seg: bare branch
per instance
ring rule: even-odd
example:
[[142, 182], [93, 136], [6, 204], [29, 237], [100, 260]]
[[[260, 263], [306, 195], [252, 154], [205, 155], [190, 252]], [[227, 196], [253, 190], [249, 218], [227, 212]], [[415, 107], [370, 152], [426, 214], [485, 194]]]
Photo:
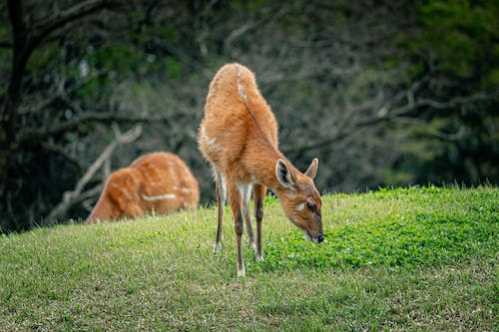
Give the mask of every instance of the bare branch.
[[79, 193], [88, 182], [92, 179], [94, 175], [103, 164], [106, 160], [110, 158], [115, 148], [120, 144], [126, 144], [130, 143], [134, 141], [141, 135], [142, 131], [142, 127], [139, 125], [124, 134], [117, 133], [116, 140], [109, 144], [104, 150], [101, 154], [96, 160], [88, 169], [84, 175], [77, 184], [74, 191]]
[[[327, 149], [332, 144], [342, 140], [354, 134], [360, 129], [377, 125], [381, 123], [408, 116], [418, 109], [425, 107], [429, 107], [429, 109], [443, 109], [450, 108], [465, 104], [473, 103], [482, 100], [486, 100], [491, 98], [496, 94], [489, 94], [479, 93], [470, 96], [453, 98], [445, 102], [443, 102], [427, 99], [420, 99], [415, 101], [411, 98], [408, 98], [408, 103], [405, 105], [396, 109], [379, 111], [375, 112], [377, 116], [364, 120], [356, 122], [349, 126], [342, 127], [342, 129], [336, 134], [320, 141], [287, 150], [285, 151], [292, 155], [300, 155], [306, 151], [318, 149]], [[409, 90], [404, 93], [413, 92], [417, 84], [413, 84]]]
[[225, 49], [229, 50], [234, 42], [248, 32], [258, 27], [273, 21], [277, 20], [287, 13], [284, 6], [278, 12], [273, 15], [263, 18], [259, 20], [251, 21], [247, 22], [231, 32], [225, 40], [224, 45]]
[[63, 196], [63, 200], [52, 210], [46, 219], [50, 221], [50, 223], [55, 223], [56, 219], [65, 216], [67, 212], [71, 207], [98, 195], [103, 188], [103, 184], [100, 184], [76, 196], [69, 192], [65, 192]]
[[65, 151], [63, 147], [55, 145], [56, 144], [50, 143], [42, 143], [41, 146], [48, 151], [50, 151], [56, 153], [61, 156], [81, 170], [82, 166], [79, 160], [71, 155]]
[[[43, 139], [72, 130], [85, 123], [90, 123], [94, 122], [103, 123], [111, 123], [115, 122], [120, 123], [143, 123], [162, 122], [168, 124], [175, 119], [171, 117], [166, 117], [150, 116], [152, 117], [126, 115], [111, 113], [87, 112], [79, 116], [78, 116], [71, 120], [56, 125], [51, 128], [42, 130], [33, 128], [27, 129], [20, 133], [18, 141], [22, 144], [27, 144], [31, 142]], [[175, 117], [181, 117], [185, 114], [175, 114]]]
[[455, 107], [461, 105], [490, 99], [499, 94], [497, 93], [489, 94], [483, 93], [478, 93], [470, 96], [464, 97], [456, 97], [444, 102], [428, 99], [421, 99], [416, 102], [416, 106], [422, 107], [423, 106], [427, 106], [436, 109], [443, 109]]
[[60, 79], [55, 85], [55, 90], [50, 92], [50, 96], [42, 98], [44, 100], [34, 100], [33, 103], [29, 103], [23, 107], [19, 110], [19, 114], [23, 115], [39, 113], [47, 108], [56, 101], [60, 101], [65, 103], [67, 107], [73, 110], [81, 111], [82, 110], [77, 108], [70, 100], [71, 99], [70, 95], [82, 88], [94, 80], [103, 77], [108, 73], [105, 71], [96, 71], [89, 74], [86, 78], [75, 83], [68, 89], [64, 88], [67, 83], [67, 78]]
[[109, 0], [89, 0], [78, 3], [78, 4], [64, 10], [58, 12], [49, 17], [43, 19], [35, 23], [32, 28], [34, 42], [36, 44], [40, 42], [48, 35], [54, 31], [66, 25], [67, 24], [85, 17], [102, 9], [109, 7], [113, 2]]

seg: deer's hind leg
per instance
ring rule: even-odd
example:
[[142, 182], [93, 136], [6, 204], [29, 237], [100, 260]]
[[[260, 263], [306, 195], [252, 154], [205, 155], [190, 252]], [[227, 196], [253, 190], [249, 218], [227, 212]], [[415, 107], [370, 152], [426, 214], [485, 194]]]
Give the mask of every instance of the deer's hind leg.
[[243, 230], [242, 201], [241, 192], [237, 185], [231, 181], [229, 181], [229, 187], [228, 185], [229, 195], [229, 200], [233, 216], [235, 229], [236, 238], [237, 260], [237, 277], [245, 277], [245, 267], [243, 257], [242, 240]]
[[214, 170], [215, 176], [216, 190], [217, 208], [218, 212], [217, 219], [217, 227], [216, 238], [214, 246], [214, 251], [215, 253], [219, 252], [222, 248], [222, 239], [223, 231], [224, 207], [226, 202], [227, 194], [226, 184], [223, 175], [215, 169]]

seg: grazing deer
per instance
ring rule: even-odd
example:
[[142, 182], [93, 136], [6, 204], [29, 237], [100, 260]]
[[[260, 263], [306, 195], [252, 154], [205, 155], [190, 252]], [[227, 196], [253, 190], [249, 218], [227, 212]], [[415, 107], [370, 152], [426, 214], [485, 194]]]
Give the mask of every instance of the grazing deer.
[[116, 220], [124, 217], [131, 218], [137, 218], [149, 212], [154, 212], [160, 214], [166, 214], [184, 208], [196, 208], [199, 200], [199, 192], [198, 183], [185, 163], [177, 156], [171, 153], [157, 152], [145, 155], [137, 159], [128, 167], [120, 169], [112, 173], [107, 180], [103, 191], [97, 203], [86, 222], [94, 223], [100, 220]]
[[[306, 237], [316, 243], [322, 242], [324, 238], [321, 217], [321, 198], [313, 180], [317, 173], [319, 159], [314, 159], [305, 173], [300, 172], [278, 149], [278, 126], [270, 107], [260, 93], [253, 73], [247, 68], [239, 64], [227, 64], [220, 69], [210, 84], [198, 137], [199, 147], [203, 155], [210, 163], [214, 171], [218, 211], [218, 224], [215, 245], [215, 252], [221, 249], [222, 226], [224, 214], [223, 206], [226, 200], [227, 192], [235, 224], [237, 251], [237, 276], [244, 276], [245, 272], [241, 244], [241, 239], [243, 232], [243, 218], [245, 222], [250, 242], [255, 251], [257, 260], [263, 260], [262, 238], [263, 201], [267, 188], [271, 188], [280, 200], [286, 216], [298, 227], [304, 231]], [[249, 208], [249, 203], [252, 191], [255, 199], [256, 243], [253, 237]]]

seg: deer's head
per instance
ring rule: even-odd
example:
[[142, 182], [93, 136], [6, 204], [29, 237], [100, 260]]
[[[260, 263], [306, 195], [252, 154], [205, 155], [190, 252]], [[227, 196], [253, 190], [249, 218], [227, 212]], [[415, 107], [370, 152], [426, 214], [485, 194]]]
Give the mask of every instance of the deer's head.
[[314, 179], [317, 173], [318, 167], [318, 159], [314, 159], [308, 168], [304, 173], [300, 172], [287, 161], [279, 159], [276, 164], [275, 170], [277, 179], [280, 185], [276, 190], [276, 193], [279, 197], [284, 211], [288, 218], [298, 227], [304, 231], [306, 238], [316, 243], [320, 243], [324, 240], [321, 211], [321, 197], [314, 183]]

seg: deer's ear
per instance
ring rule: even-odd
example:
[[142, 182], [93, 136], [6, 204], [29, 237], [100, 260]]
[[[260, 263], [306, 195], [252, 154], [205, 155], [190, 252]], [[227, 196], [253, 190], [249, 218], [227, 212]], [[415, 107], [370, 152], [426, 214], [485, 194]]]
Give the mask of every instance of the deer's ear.
[[318, 170], [318, 166], [319, 162], [317, 158], [313, 159], [313, 160], [304, 174], [307, 176], [308, 176], [313, 179], [316, 177]]
[[293, 187], [295, 183], [292, 175], [290, 170], [287, 165], [283, 160], [279, 159], [276, 164], [276, 168], [275, 169], [276, 173], [276, 177], [279, 182], [283, 187], [287, 188], [291, 188]]

